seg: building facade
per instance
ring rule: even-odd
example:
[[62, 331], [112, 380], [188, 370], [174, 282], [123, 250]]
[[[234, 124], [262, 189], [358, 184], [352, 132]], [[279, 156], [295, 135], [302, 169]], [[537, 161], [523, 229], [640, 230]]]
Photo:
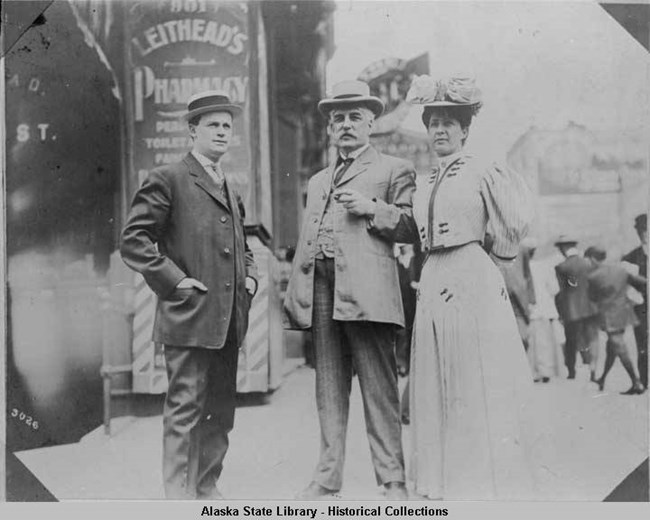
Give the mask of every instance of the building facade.
[[[240, 362], [240, 391], [269, 391], [280, 383], [284, 353], [276, 283], [275, 249], [296, 235], [301, 208], [298, 179], [323, 167], [323, 154], [317, 152], [325, 130], [316, 120], [316, 101], [324, 95], [325, 65], [332, 52], [332, 2], [219, 2], [203, 0], [125, 1], [70, 0], [43, 4], [44, 10], [6, 52], [4, 92], [6, 119], [7, 250], [7, 336], [8, 354], [7, 445], [13, 450], [74, 441], [101, 423], [105, 383], [110, 381], [110, 393], [163, 392], [166, 385], [159, 347], [150, 343], [154, 298], [140, 279], [124, 266], [117, 251], [119, 234], [135, 190], [150, 168], [178, 160], [191, 147], [179, 118], [191, 94], [207, 88], [224, 88], [244, 109], [244, 116], [237, 120], [236, 139], [223, 167], [246, 202], [248, 234], [263, 276], [251, 313], [251, 326]], [[30, 3], [10, 2], [4, 14], [9, 23], [25, 15]]]

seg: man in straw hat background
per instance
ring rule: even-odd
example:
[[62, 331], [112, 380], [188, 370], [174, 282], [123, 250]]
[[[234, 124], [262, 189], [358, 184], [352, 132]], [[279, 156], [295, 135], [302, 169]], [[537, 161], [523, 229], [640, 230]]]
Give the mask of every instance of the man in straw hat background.
[[396, 327], [405, 325], [393, 246], [395, 242], [412, 242], [417, 235], [411, 212], [415, 178], [414, 166], [406, 161], [378, 153], [369, 143], [373, 122], [383, 111], [383, 101], [370, 95], [368, 85], [359, 81], [345, 81], [334, 86], [332, 98], [320, 101], [318, 110], [329, 119], [329, 133], [338, 151], [337, 161], [315, 175], [309, 181], [307, 206], [285, 300], [286, 327], [312, 330], [316, 375], [316, 396], [321, 432], [320, 456], [311, 484], [297, 497], [305, 500], [331, 496], [341, 489], [342, 485], [350, 390], [353, 372], [358, 374], [363, 399], [367, 431], [377, 484], [384, 486], [388, 499], [406, 499], [395, 353]]
[[163, 344], [169, 384], [164, 407], [163, 472], [165, 495], [171, 499], [221, 499], [217, 486], [234, 419], [238, 349], [246, 333], [250, 303], [256, 289], [255, 270], [253, 256], [245, 241], [243, 204], [224, 176], [219, 161], [229, 148], [234, 117], [240, 114], [242, 108], [231, 103], [227, 95], [218, 91], [208, 91], [191, 96], [186, 116], [194, 149], [180, 162], [153, 169], [135, 195], [127, 222], [122, 234], [121, 253], [126, 264], [141, 274], [158, 298], [153, 340]]
[[[594, 268], [590, 262], [581, 256], [577, 248], [577, 240], [569, 235], [562, 235], [556, 240], [555, 245], [566, 259], [555, 267], [559, 287], [559, 291], [556, 297], [557, 309], [565, 331], [565, 340], [564, 355], [569, 379], [574, 379], [576, 374], [575, 369], [577, 352], [582, 352], [584, 362], [589, 363], [590, 350], [594, 356], [598, 345], [598, 308], [589, 300], [587, 276]], [[590, 379], [595, 382], [595, 374], [592, 369]]]

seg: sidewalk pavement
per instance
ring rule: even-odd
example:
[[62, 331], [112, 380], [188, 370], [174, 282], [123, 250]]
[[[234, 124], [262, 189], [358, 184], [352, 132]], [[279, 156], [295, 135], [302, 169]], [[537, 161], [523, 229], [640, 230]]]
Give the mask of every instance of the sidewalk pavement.
[[[554, 430], [554, 435], [543, 457], [542, 496], [547, 500], [579, 500], [602, 501], [648, 454], [648, 392], [641, 396], [623, 396], [618, 394], [630, 385], [618, 363], [611, 375], [605, 392], [601, 393], [589, 382], [587, 367], [580, 367], [576, 380], [556, 379], [547, 384], [536, 384], [535, 392], [545, 424]], [[308, 484], [317, 459], [319, 440], [318, 422], [314, 398], [314, 372], [305, 366], [290, 374], [264, 405], [238, 407], [230, 446], [220, 484], [221, 492], [230, 499], [291, 499]], [[124, 417], [114, 419], [112, 436], [106, 437], [100, 427], [75, 444], [17, 452], [18, 457], [58, 499], [162, 499], [161, 466], [162, 416], [144, 418]], [[352, 391], [344, 485], [341, 494], [347, 500], [372, 500], [381, 498], [380, 489], [376, 487], [366, 437], [360, 393], [356, 381]], [[404, 427], [404, 446], [407, 462], [409, 451], [409, 427]]]

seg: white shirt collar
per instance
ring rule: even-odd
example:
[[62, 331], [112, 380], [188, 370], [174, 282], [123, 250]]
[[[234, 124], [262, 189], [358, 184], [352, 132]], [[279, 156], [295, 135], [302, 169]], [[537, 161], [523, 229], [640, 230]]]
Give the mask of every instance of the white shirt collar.
[[206, 156], [196, 151], [197, 150], [192, 150], [190, 153], [194, 156], [203, 167], [207, 169], [212, 167], [213, 164], [219, 164], [219, 161], [215, 161], [217, 162], [211, 160]]
[[344, 159], [349, 158], [354, 160], [358, 158], [362, 153], [370, 147], [370, 146], [369, 142], [361, 147], [351, 152], [345, 156], [343, 153], [339, 152], [340, 157]]
[[403, 267], [408, 268], [412, 258], [414, 257], [414, 253], [412, 252], [408, 252], [404, 254], [401, 254], [397, 257], [398, 261]]

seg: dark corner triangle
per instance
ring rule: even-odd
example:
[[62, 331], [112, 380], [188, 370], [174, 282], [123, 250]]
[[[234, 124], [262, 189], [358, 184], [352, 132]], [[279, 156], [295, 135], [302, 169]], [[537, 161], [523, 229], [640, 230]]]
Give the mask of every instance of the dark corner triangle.
[[54, 496], [13, 453], [6, 450], [6, 502], [54, 502], [58, 501]]
[[635, 39], [648, 51], [650, 51], [650, 4], [644, 3], [628, 3], [630, 4], [600, 2], [601, 7], [613, 18]]
[[0, 24], [0, 37], [3, 41], [0, 45], [0, 58], [9, 52], [24, 34], [27, 31], [31, 28], [46, 23], [46, 19], [44, 13], [54, 0], [30, 0], [28, 1], [9, 1], [1, 2], [0, 6], [2, 17]]
[[647, 457], [643, 462], [624, 479], [604, 500], [606, 502], [650, 502], [650, 492], [649, 469], [650, 463]]

